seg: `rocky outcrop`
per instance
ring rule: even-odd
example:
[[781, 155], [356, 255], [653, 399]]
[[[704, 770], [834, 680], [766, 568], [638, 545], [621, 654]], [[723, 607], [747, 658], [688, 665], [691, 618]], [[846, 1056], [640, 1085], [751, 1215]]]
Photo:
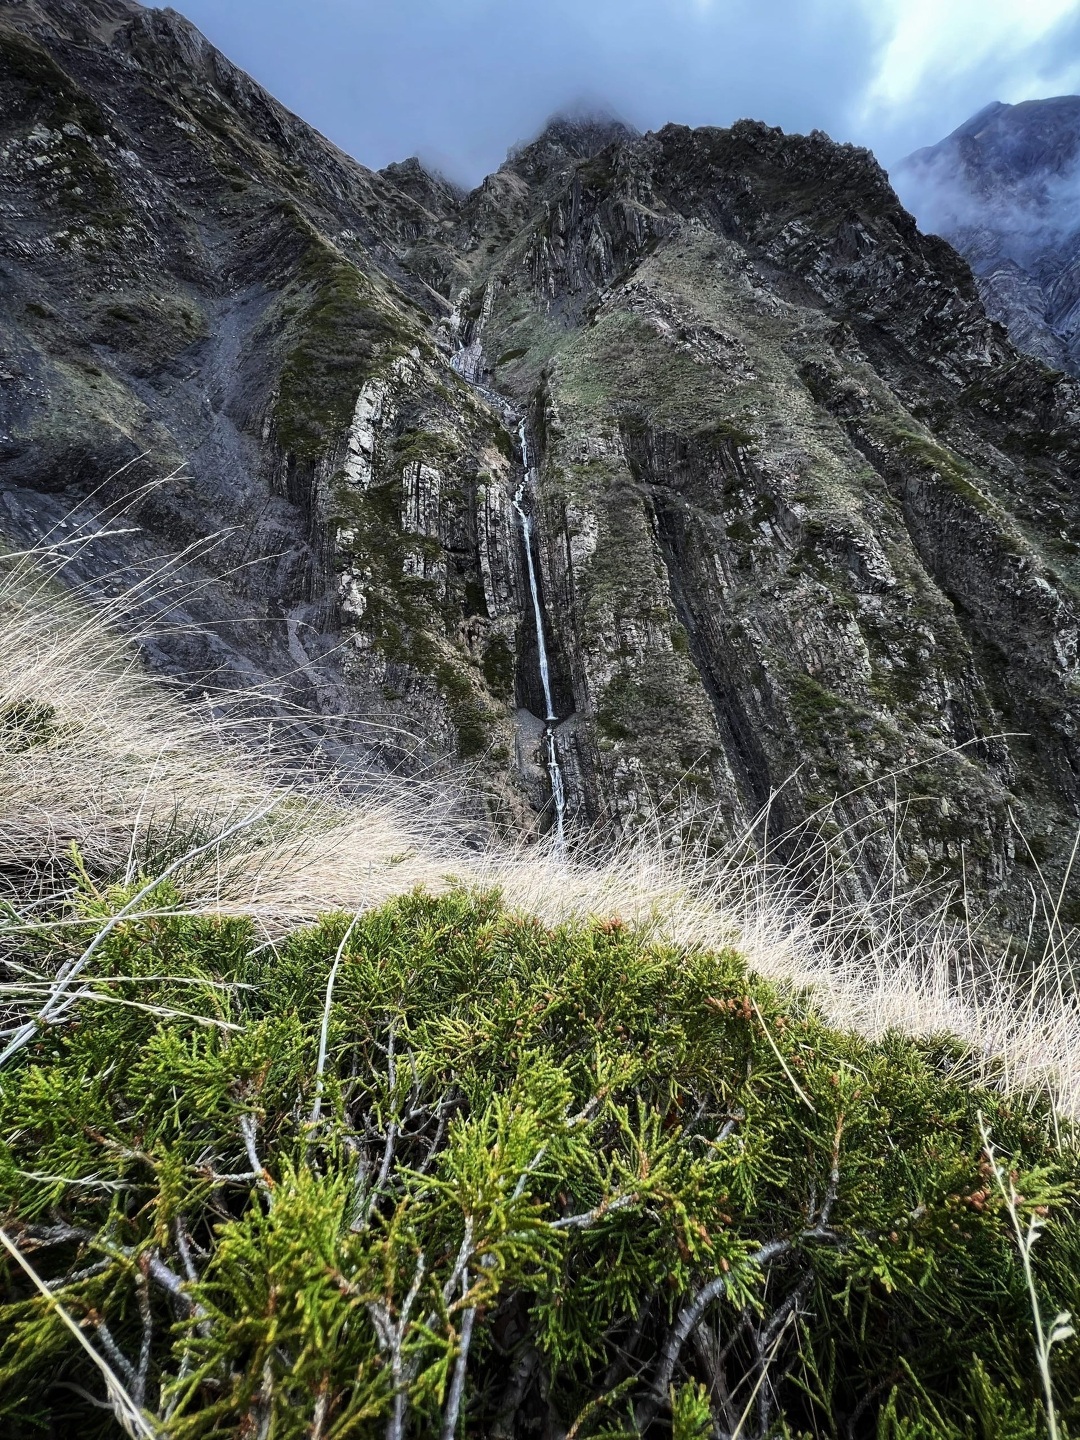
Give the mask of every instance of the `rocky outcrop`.
[[457, 206], [456, 192], [436, 181], [415, 186], [418, 167], [378, 176], [353, 163], [233, 67], [176, 13], [115, 1], [27, 0], [0, 15], [0, 465], [0, 523], [10, 540], [23, 544], [96, 513], [122, 511], [139, 532], [82, 549], [71, 573], [90, 579], [187, 551], [181, 579], [152, 602], [170, 613], [154, 658], [198, 691], [260, 686], [284, 720], [313, 711], [326, 717], [319, 740], [381, 766], [421, 768], [460, 756], [481, 767], [485, 788], [520, 821], [523, 804], [504, 780], [512, 738], [512, 682], [488, 654], [514, 645], [498, 626], [519, 581], [505, 504], [497, 547], [480, 530], [510, 467], [511, 448], [500, 422], [450, 370], [432, 335], [452, 308], [401, 260], [438, 219], [425, 205]]
[[563, 193], [544, 205], [485, 278], [488, 379], [532, 408], [543, 451], [544, 568], [577, 721], [572, 738], [587, 811], [629, 826], [659, 805], [688, 836], [741, 834], [763, 807], [791, 857], [836, 841], [869, 887], [893, 853], [927, 888], [962, 878], [1018, 906], [1032, 854], [1060, 856], [1070, 843], [1078, 796], [1074, 454], [1079, 391], [1013, 351], [981, 307], [969, 269], [945, 243], [920, 234], [868, 153], [747, 123], [726, 131], [665, 130], [639, 140], [620, 140], [577, 166]]
[[[1080, 388], [1017, 351], [984, 309], [970, 268], [945, 241], [920, 232], [868, 152], [755, 124], [638, 136], [614, 121], [558, 121], [467, 196], [410, 161], [374, 174], [351, 162], [237, 72], [176, 15], [116, 1], [34, 0], [5, 11], [2, 212], [3, 529], [29, 539], [75, 506], [132, 499], [142, 533], [86, 552], [83, 570], [102, 577], [110, 544], [143, 561], [219, 537], [181, 604], [197, 638], [163, 642], [158, 660], [198, 682], [269, 682], [280, 706], [313, 708], [338, 746], [350, 739], [381, 764], [426, 766], [441, 755], [469, 763], [487, 814], [529, 825], [550, 801], [536, 630], [516, 498], [528, 516], [547, 643], [555, 734], [571, 833], [621, 834], [664, 814], [674, 834], [705, 847], [744, 835], [812, 868], [838, 860], [848, 893], [870, 890], [893, 859], [931, 898], [961, 881], [1020, 923], [1035, 870], [1060, 878], [1080, 803], [1079, 552]], [[523, 417], [536, 470], [524, 489], [516, 429]]]
[[940, 143], [917, 151], [895, 166], [891, 175], [900, 195], [925, 228], [946, 237], [971, 263], [988, 315], [1005, 325], [1015, 346], [1054, 368], [1080, 375], [1080, 96], [1066, 96], [1011, 105], [991, 103]]

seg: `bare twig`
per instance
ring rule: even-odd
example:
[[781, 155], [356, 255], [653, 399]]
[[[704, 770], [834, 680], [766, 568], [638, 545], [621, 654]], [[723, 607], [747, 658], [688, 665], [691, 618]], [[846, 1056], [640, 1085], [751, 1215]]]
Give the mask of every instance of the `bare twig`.
[[584, 1230], [590, 1228], [611, 1214], [627, 1208], [636, 1203], [639, 1197], [636, 1193], [624, 1193], [602, 1201], [595, 1207], [589, 1211], [561, 1218], [550, 1223], [550, 1227], [555, 1230], [574, 1229]]
[[[451, 1274], [444, 1286], [442, 1292], [444, 1305], [449, 1307], [455, 1290], [463, 1278], [467, 1279], [467, 1267], [475, 1249], [473, 1241], [474, 1231], [474, 1222], [472, 1216], [466, 1216], [463, 1237]], [[436, 1317], [432, 1316], [430, 1323], [434, 1323]]]
[[38, 1291], [53, 1309], [103, 1376], [110, 1405], [118, 1422], [131, 1440], [158, 1440], [159, 1431], [137, 1404], [106, 1360], [91, 1344], [65, 1308], [48, 1288], [4, 1230], [0, 1227], [0, 1242], [28, 1276]]
[[766, 1382], [770, 1366], [779, 1348], [785, 1330], [793, 1317], [794, 1311], [789, 1310], [773, 1342], [768, 1354], [763, 1356], [760, 1362], [760, 1372], [730, 1440], [737, 1440], [749, 1415], [759, 1391]]
[[[648, 1394], [636, 1409], [635, 1419], [640, 1429], [644, 1429], [667, 1402], [669, 1389], [676, 1364], [685, 1341], [701, 1319], [710, 1304], [724, 1293], [728, 1285], [727, 1274], [719, 1274], [706, 1284], [680, 1312], [662, 1349], [658, 1366]], [[779, 1239], [762, 1245], [748, 1260], [747, 1264], [762, 1268], [792, 1249], [792, 1241]]]
[[[449, 1393], [445, 1408], [440, 1440], [454, 1440], [464, 1389], [468, 1356], [477, 1311], [475, 1306], [469, 1306], [463, 1314], [460, 1342]], [[468, 1272], [462, 1274], [461, 1283], [463, 1297], [468, 1291]]]
[[267, 1173], [259, 1158], [257, 1147], [257, 1121], [254, 1113], [246, 1112], [240, 1116], [239, 1126], [251, 1168], [252, 1174], [268, 1208], [271, 1203], [271, 1193], [272, 1187]]
[[[350, 1227], [354, 1232], [362, 1230], [369, 1222], [390, 1172], [399, 1127], [396, 1117], [389, 1121], [385, 1137], [383, 1157], [377, 1177], [369, 1192], [365, 1204], [360, 1188], [365, 1170], [363, 1162], [358, 1166], [354, 1207], [354, 1216]], [[393, 1095], [396, 1089], [395, 1028], [392, 1022], [389, 1028], [387, 1052], [388, 1089], [395, 1117], [398, 1111]]]
[[142, 1327], [142, 1333], [139, 1358], [135, 1383], [132, 1388], [133, 1398], [140, 1407], [145, 1405], [146, 1391], [152, 1354], [153, 1330], [152, 1310], [146, 1278], [140, 1274], [137, 1286], [137, 1299]]
[[413, 1281], [395, 1323], [387, 1304], [382, 1301], [370, 1302], [368, 1308], [381, 1348], [389, 1353], [391, 1374], [393, 1385], [393, 1404], [386, 1431], [386, 1440], [404, 1440], [408, 1398], [403, 1361], [403, 1345], [412, 1308], [419, 1293], [426, 1267], [425, 1254], [421, 1251], [417, 1258]]
[[137, 1373], [134, 1367], [119, 1348], [105, 1320], [99, 1320], [95, 1327], [98, 1338], [112, 1364], [122, 1375], [126, 1385], [134, 1392], [137, 1383]]

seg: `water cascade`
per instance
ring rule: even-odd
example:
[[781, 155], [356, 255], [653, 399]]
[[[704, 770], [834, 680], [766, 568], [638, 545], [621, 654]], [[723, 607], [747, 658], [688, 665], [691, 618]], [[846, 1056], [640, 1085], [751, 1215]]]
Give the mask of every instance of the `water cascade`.
[[[554, 709], [544, 612], [541, 600], [533, 546], [533, 524], [530, 510], [525, 502], [532, 476], [525, 418], [518, 420], [518, 434], [524, 476], [513, 497], [513, 507], [520, 520], [525, 551], [527, 579], [533, 608], [544, 709], [544, 747], [554, 810], [554, 836], [556, 853], [561, 856], [565, 851], [565, 789], [556, 736], [557, 717]], [[517, 418], [506, 398], [482, 384], [479, 377], [483, 370], [482, 350], [475, 340], [472, 345], [460, 348], [450, 359], [451, 367], [507, 421]]]
[[554, 830], [556, 849], [561, 855], [565, 847], [565, 791], [556, 735], [557, 718], [552, 694], [544, 612], [541, 601], [532, 540], [532, 516], [524, 501], [530, 485], [531, 473], [526, 423], [522, 418], [518, 428], [523, 470], [523, 478], [513, 498], [513, 507], [520, 519], [525, 551], [528, 583], [533, 607], [544, 708], [544, 743], [554, 809]]

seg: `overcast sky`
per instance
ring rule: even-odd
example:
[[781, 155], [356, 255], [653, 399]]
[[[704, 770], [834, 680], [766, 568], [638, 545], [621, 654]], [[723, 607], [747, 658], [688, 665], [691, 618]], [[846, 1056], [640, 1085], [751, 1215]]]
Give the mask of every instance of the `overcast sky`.
[[745, 115], [800, 132], [819, 127], [838, 139], [870, 145], [885, 165], [921, 145], [935, 142], [987, 103], [1080, 92], [1080, 0], [177, 0], [176, 4], [215, 44], [289, 106], [362, 162], [374, 168], [415, 153], [459, 181], [474, 183], [499, 164], [508, 146], [535, 133], [548, 115], [564, 107], [606, 106], [644, 131], [669, 122], [725, 125]]

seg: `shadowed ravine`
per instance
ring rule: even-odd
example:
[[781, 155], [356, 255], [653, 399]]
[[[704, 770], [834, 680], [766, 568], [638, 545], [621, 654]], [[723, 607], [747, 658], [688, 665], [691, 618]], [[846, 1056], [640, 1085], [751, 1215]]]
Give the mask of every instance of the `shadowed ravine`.
[[523, 471], [522, 481], [514, 497], [513, 506], [520, 520], [528, 583], [534, 616], [537, 641], [539, 671], [544, 701], [545, 746], [554, 812], [553, 828], [557, 850], [561, 852], [565, 845], [565, 790], [558, 752], [556, 726], [558, 722], [553, 699], [546, 636], [547, 626], [538, 578], [534, 552], [532, 518], [529, 507], [532, 477], [526, 421], [523, 417], [517, 427]]

